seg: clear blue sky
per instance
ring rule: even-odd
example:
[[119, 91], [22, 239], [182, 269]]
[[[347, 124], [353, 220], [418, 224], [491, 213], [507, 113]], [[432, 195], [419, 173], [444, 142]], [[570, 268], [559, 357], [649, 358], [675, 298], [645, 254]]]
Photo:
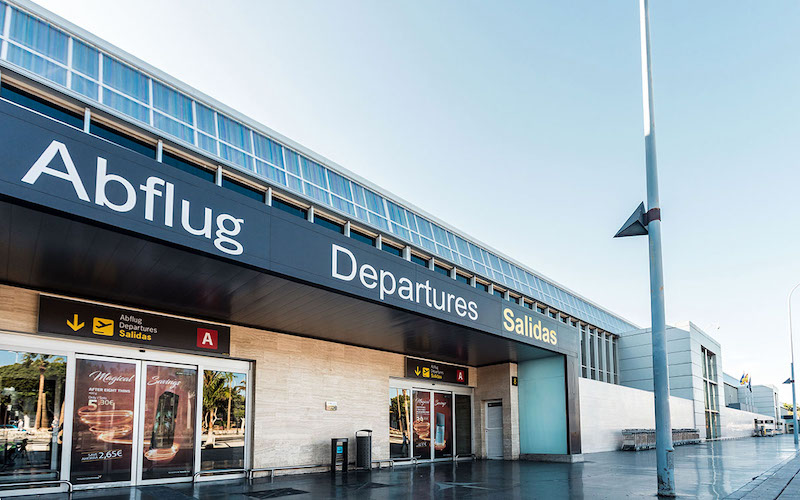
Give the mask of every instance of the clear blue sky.
[[[285, 0], [265, 2], [42, 0], [47, 8], [382, 186], [632, 321], [650, 326], [646, 238], [610, 238], [645, 195], [638, 1], [410, 1], [402, 2]], [[734, 376], [749, 371], [755, 383], [779, 383], [788, 377], [789, 357], [785, 294], [800, 278], [800, 209], [798, 203], [800, 118], [800, 3], [790, 0], [765, 2], [652, 0], [651, 10], [658, 159], [660, 173], [668, 322], [691, 320], [723, 343], [723, 368]]]

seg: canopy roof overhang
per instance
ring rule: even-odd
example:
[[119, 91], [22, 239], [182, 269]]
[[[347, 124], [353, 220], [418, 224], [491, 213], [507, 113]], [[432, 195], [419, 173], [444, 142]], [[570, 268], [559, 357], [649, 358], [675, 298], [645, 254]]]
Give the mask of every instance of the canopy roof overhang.
[[0, 282], [126, 306], [304, 336], [472, 366], [533, 359], [558, 354], [577, 355], [575, 328], [320, 226], [10, 103], [0, 101], [0, 264]]
[[325, 340], [449, 362], [477, 366], [534, 359], [554, 355], [551, 351], [325, 288], [263, 271], [124, 231], [7, 199], [0, 200], [0, 280], [8, 284], [111, 303]]

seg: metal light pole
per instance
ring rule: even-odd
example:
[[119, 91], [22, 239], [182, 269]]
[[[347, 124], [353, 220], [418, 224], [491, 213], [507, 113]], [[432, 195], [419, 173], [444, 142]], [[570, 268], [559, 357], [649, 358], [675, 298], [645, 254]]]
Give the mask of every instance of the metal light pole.
[[650, 46], [648, 0], [640, 0], [640, 20], [645, 142], [647, 193], [647, 228], [649, 244], [653, 370], [655, 405], [658, 494], [662, 496], [675, 496], [673, 449], [670, 410], [668, 373], [666, 345], [666, 333], [662, 258], [660, 209], [656, 157], [654, 110], [653, 102]]
[[798, 424], [796, 400], [794, 364], [794, 351], [793, 344], [792, 321], [792, 314], [791, 301], [792, 295], [797, 288], [800, 287], [800, 283], [799, 283], [793, 287], [789, 293], [787, 300], [788, 316], [791, 353], [791, 375], [793, 410], [793, 425], [794, 443], [797, 448], [798, 445]]

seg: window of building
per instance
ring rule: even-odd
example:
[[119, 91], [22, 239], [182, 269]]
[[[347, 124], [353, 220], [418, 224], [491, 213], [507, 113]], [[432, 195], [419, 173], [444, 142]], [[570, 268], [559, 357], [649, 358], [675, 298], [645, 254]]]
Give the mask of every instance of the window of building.
[[92, 121], [90, 127], [91, 134], [105, 139], [118, 145], [141, 154], [154, 160], [156, 156], [156, 147], [138, 139], [134, 138], [102, 124]]
[[[403, 249], [384, 243], [382, 243], [382, 250], [383, 250], [396, 256], [401, 257], [403, 253]], [[352, 236], [352, 231], [351, 234]]]
[[475, 286], [475, 287], [484, 291], [487, 292], [489, 291], [489, 285], [478, 281], [476, 281]]
[[435, 263], [434, 265], [434, 269], [436, 272], [448, 277], [450, 276], [450, 269]]
[[593, 329], [589, 329], [589, 350], [590, 360], [589, 358], [590, 378], [593, 380], [597, 380], [597, 350], [596, 352], [597, 338], [596, 331]]
[[212, 171], [191, 163], [180, 157], [171, 154], [167, 152], [163, 152], [162, 157], [162, 163], [169, 165], [213, 183], [215, 180], [215, 172]]
[[557, 313], [555, 311], [551, 310], [549, 310], [548, 313], [551, 318], [556, 319], [557, 317]]
[[314, 219], [314, 223], [321, 226], [344, 235], [344, 225], [334, 221], [315, 215]]
[[468, 285], [469, 285], [470, 281], [470, 278], [461, 274], [457, 273], [456, 274], [456, 280]]
[[537, 304], [536, 308], [537, 312], [542, 313], [540, 314], [545, 314], [545, 308]]
[[703, 366], [702, 366], [706, 428], [706, 439], [713, 439], [719, 437], [719, 398], [717, 379], [716, 358], [715, 354], [703, 347], [701, 349]]
[[496, 288], [493, 288], [493, 295], [503, 298], [504, 294], [504, 292]]
[[510, 296], [510, 300], [515, 303], [520, 304], [521, 299], [522, 301], [521, 297]]
[[244, 195], [257, 201], [264, 202], [265, 196], [264, 192], [254, 189], [254, 188], [223, 176], [222, 183], [222, 187], [223, 187]]
[[40, 113], [77, 128], [83, 129], [83, 116], [65, 109], [38, 97], [18, 89], [2, 84], [0, 87], [0, 97], [1, 97], [24, 107]]
[[580, 325], [580, 346], [581, 354], [582, 376], [587, 379], [588, 374], [587, 370], [588, 364], [587, 362], [588, 358], [587, 348], [586, 327], [585, 325]]
[[286, 202], [279, 198], [273, 197], [272, 200], [272, 206], [277, 209], [281, 210], [287, 213], [303, 218], [307, 218], [307, 210], [290, 204]]
[[428, 267], [428, 260], [418, 256], [412, 253], [411, 256], [411, 262], [418, 264], [424, 267]]
[[524, 306], [532, 310], [534, 307], [534, 303], [532, 302], [530, 302], [524, 301]]
[[[351, 238], [366, 244], [374, 247], [376, 243], [376, 238], [357, 231], [351, 230], [350, 235]], [[402, 256], [402, 250], [397, 255]], [[382, 245], [382, 247], [386, 247], [386, 245]], [[392, 253], [391, 250], [386, 250]]]

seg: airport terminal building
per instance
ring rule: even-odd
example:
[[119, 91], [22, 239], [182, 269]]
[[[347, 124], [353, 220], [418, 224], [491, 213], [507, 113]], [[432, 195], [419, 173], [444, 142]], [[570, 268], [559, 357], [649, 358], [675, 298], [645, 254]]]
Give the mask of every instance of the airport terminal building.
[[[360, 429], [372, 430], [372, 464], [487, 458], [576, 461], [588, 452], [619, 448], [621, 428], [652, 426], [652, 394], [639, 376], [647, 366], [646, 331], [324, 158], [28, 1], [0, 2], [0, 141], [3, 153], [0, 184], [0, 485], [24, 493], [28, 485], [62, 489], [55, 481], [68, 481], [76, 488], [213, 480], [252, 472], [321, 470], [331, 464], [331, 438], [349, 438], [350, 462], [355, 454], [354, 435]], [[673, 390], [674, 426], [699, 428], [708, 439], [746, 433], [753, 414], [736, 409], [737, 431], [729, 430], [718, 400], [702, 393], [722, 384], [718, 344], [688, 332], [680, 369], [695, 377]]]

